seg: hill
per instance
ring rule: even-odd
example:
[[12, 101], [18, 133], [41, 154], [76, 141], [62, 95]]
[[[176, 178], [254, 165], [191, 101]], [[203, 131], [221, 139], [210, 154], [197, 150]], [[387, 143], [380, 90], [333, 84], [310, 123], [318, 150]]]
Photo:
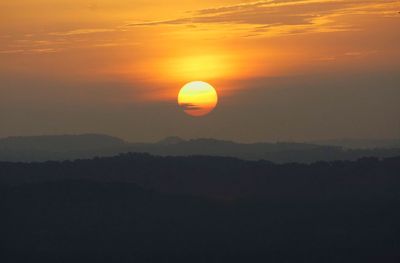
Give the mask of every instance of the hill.
[[142, 154], [126, 154], [114, 157], [62, 162], [26, 163], [0, 162], [0, 261], [5, 263], [18, 262], [148, 262], [310, 262], [385, 262], [392, 263], [399, 262], [400, 202], [400, 157], [381, 160], [374, 158], [366, 158], [350, 162], [322, 162], [310, 164], [276, 164], [266, 161], [246, 161], [233, 158], [196, 156], [188, 157], [159, 157]]
[[167, 157], [153, 156], [146, 154], [122, 154], [117, 156], [73, 161], [33, 163], [20, 163], [0, 162], [0, 183], [7, 184], [18, 184], [30, 182], [36, 182], [76, 180], [92, 180], [98, 182], [111, 182], [134, 183], [145, 188], [167, 193], [196, 195], [222, 198], [227, 199], [250, 196], [276, 195], [276, 197], [301, 195], [300, 196], [321, 199], [321, 194], [332, 197], [353, 196], [359, 191], [366, 191], [373, 196], [373, 191], [379, 190], [382, 195], [391, 195], [398, 183], [398, 170], [400, 170], [400, 157], [394, 157], [381, 160], [376, 158], [364, 158], [354, 161], [318, 162], [310, 164], [291, 163], [285, 164], [277, 164], [267, 161], [249, 161], [226, 157], [191, 156], [187, 157]]
[[337, 139], [335, 140], [313, 141], [311, 143], [319, 145], [328, 145], [342, 147], [350, 149], [368, 149], [385, 148], [387, 149], [400, 148], [400, 139], [374, 139], [376, 140], [370, 139]]
[[47, 136], [27, 137], [16, 137], [0, 139], [0, 161], [6, 161], [23, 162], [57, 160], [70, 160], [109, 156], [130, 152], [143, 153], [164, 156], [178, 156], [199, 155], [231, 157], [249, 160], [268, 160], [279, 163], [294, 162], [309, 163], [317, 161], [352, 160], [367, 156], [373, 156], [381, 158], [400, 155], [400, 148], [390, 149], [345, 149], [340, 147], [302, 143], [257, 143], [247, 144], [211, 139], [200, 139], [184, 140], [177, 137], [170, 137], [156, 143], [129, 143], [117, 138], [105, 135], [88, 134], [84, 135]]

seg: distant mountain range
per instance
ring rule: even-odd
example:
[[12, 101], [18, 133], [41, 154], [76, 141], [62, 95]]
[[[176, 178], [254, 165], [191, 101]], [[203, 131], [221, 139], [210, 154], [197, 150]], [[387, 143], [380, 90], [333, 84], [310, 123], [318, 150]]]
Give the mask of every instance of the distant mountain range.
[[400, 148], [400, 139], [335, 139], [331, 140], [327, 140], [313, 141], [310, 143], [321, 145], [327, 145], [336, 146], [353, 149], [363, 149], [386, 148]]
[[400, 146], [391, 148], [373, 148], [353, 149], [343, 148], [339, 142], [332, 142], [333, 145], [325, 145], [321, 142], [311, 143], [256, 143], [246, 144], [214, 139], [199, 139], [185, 140], [178, 137], [169, 137], [156, 143], [131, 143], [108, 135], [92, 134], [80, 135], [39, 136], [25, 137], [11, 137], [0, 139], [0, 161], [27, 162], [38, 161], [83, 159], [97, 157], [111, 156], [123, 153], [133, 152], [164, 156], [177, 156], [200, 155], [229, 157], [233, 157], [248, 160], [267, 160], [279, 163], [292, 162], [307, 163], [317, 161], [352, 160], [367, 156], [383, 157], [400, 156]]

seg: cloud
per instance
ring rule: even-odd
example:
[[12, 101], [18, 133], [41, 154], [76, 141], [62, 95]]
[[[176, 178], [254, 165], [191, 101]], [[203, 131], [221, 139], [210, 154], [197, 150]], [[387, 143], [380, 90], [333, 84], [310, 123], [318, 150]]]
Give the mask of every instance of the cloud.
[[53, 32], [49, 33], [49, 35], [58, 36], [68, 36], [77, 35], [90, 34], [97, 33], [112, 32], [116, 31], [116, 29], [104, 28], [85, 28], [81, 29], [78, 29], [66, 31], [58, 32]]
[[274, 1], [272, 0], [268, 0], [270, 1], [261, 1], [242, 3], [228, 6], [224, 6], [212, 8], [202, 9], [195, 12], [198, 14], [206, 15], [209, 14], [223, 13], [237, 11], [255, 7], [262, 6], [269, 3], [273, 3]]
[[62, 45], [66, 42], [64, 41], [53, 39], [45, 39], [41, 38], [37, 39], [30, 36], [25, 35], [26, 39], [19, 39], [13, 40], [6, 44], [3, 48], [0, 49], [0, 54], [43, 54], [54, 53], [60, 51], [64, 49]]
[[175, 19], [167, 20], [153, 21], [136, 23], [132, 23], [125, 25], [128, 27], [132, 27], [147, 26], [166, 25], [175, 25], [192, 23], [193, 22], [191, 18], [183, 18], [181, 19]]
[[53, 53], [58, 51], [57, 49], [51, 48], [34, 48], [30, 49], [16, 49], [4, 50], [0, 50], [0, 54], [40, 54]]
[[[267, 33], [274, 29], [279, 28], [279, 30], [275, 30], [277, 34], [288, 34], [303, 33], [313, 31], [318, 27], [320, 31], [325, 32], [351, 29], [351, 25], [337, 24], [334, 18], [341, 15], [362, 14], [379, 14], [386, 15], [389, 13], [397, 13], [395, 8], [399, 7], [399, 1], [391, 0], [376, 1], [368, 0], [298, 0], [267, 0], [265, 1], [258, 1], [198, 10], [189, 12], [187, 17], [166, 19], [168, 20], [151, 21], [136, 23], [131, 23], [126, 26], [130, 27], [170, 25], [216, 24], [249, 25], [256, 27], [260, 33], [264, 29]], [[321, 30], [322, 26], [326, 28]]]
[[[283, 35], [294, 35], [310, 33], [348, 31], [359, 30], [355, 24], [351, 24], [351, 19], [346, 19], [346, 23], [338, 17], [346, 15], [364, 15], [399, 16], [400, 0], [383, 0], [379, 1], [373, 0], [262, 0], [189, 11], [182, 17], [172, 17], [168, 19], [139, 22], [114, 27], [86, 28], [77, 28], [70, 30], [46, 33], [41, 35], [24, 34], [25, 39], [14, 40], [8, 45], [3, 44], [4, 50], [0, 50], [0, 54], [31, 53], [49, 53], [68, 49], [73, 43], [68, 38], [80, 38], [83, 47], [87, 47], [84, 41], [94, 34], [109, 34], [121, 32], [135, 27], [168, 26], [183, 26], [187, 28], [198, 28], [202, 30], [212, 30], [214, 25], [224, 25], [224, 29], [232, 30], [247, 38], [262, 37], [271, 37]], [[90, 37], [91, 47], [110, 47], [124, 45], [117, 41], [104, 41]], [[12, 36], [6, 35], [1, 35], [2, 40], [8, 40]], [[241, 26], [239, 31], [237, 25]]]
[[23, 49], [11, 49], [9, 50], [0, 50], [0, 54], [12, 54], [23, 53], [26, 51]]
[[[119, 28], [111, 29], [113, 28], [81, 28], [72, 30], [46, 33], [41, 35], [25, 34], [23, 39], [19, 39], [13, 40], [7, 45], [5, 45], [6, 49], [0, 50], [0, 54], [39, 54], [52, 53], [68, 49], [70, 41], [68, 41], [68, 38], [76, 36], [81, 39], [85, 39], [83, 35], [87, 35], [91, 34], [113, 32], [120, 30]], [[127, 45], [135, 45], [138, 43], [114, 42], [106, 42], [96, 41], [93, 43], [80, 46], [83, 47], [109, 47]]]
[[185, 111], [188, 110], [192, 111], [195, 110], [199, 110], [203, 109], [199, 106], [195, 104], [191, 103], [181, 103], [180, 105]]

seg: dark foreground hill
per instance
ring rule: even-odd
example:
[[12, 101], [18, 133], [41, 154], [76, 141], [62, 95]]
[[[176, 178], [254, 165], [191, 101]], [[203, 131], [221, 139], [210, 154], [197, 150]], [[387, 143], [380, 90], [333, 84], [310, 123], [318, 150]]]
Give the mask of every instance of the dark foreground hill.
[[294, 162], [309, 163], [317, 161], [350, 160], [354, 160], [366, 156], [373, 156], [382, 158], [400, 155], [400, 147], [389, 149], [387, 144], [385, 148], [357, 149], [345, 149], [340, 147], [305, 143], [257, 143], [247, 144], [211, 139], [202, 139], [184, 140], [177, 137], [171, 137], [156, 143], [129, 143], [117, 138], [105, 135], [88, 134], [82, 135], [44, 136], [22, 137], [13, 137], [0, 139], [0, 161], [20, 161], [25, 162], [55, 160], [70, 160], [109, 156], [131, 152], [147, 153], [155, 155], [168, 156], [205, 155], [211, 156], [232, 157], [248, 160], [268, 160], [279, 163]]
[[322, 162], [311, 164], [289, 164], [279, 165], [264, 161], [244, 161], [230, 158], [212, 157], [157, 157], [140, 154], [128, 154], [115, 157], [69, 162], [50, 162], [30, 164], [18, 163], [0, 163], [0, 238], [0, 262], [358, 262], [400, 262], [400, 157], [381, 160], [374, 158], [366, 158], [351, 162]]
[[145, 154], [128, 153], [116, 156], [82, 160], [57, 162], [51, 161], [40, 163], [20, 163], [0, 162], [0, 183], [7, 184], [16, 184], [36, 182], [56, 182], [70, 180], [88, 180], [100, 182], [111, 182], [134, 183], [145, 188], [167, 193], [199, 195], [232, 199], [233, 198], [252, 196], [270, 196], [282, 198], [299, 195], [303, 198], [345, 198], [356, 195], [361, 191], [364, 196], [369, 195], [371, 199], [379, 195], [392, 195], [398, 182], [400, 167], [400, 157], [381, 159], [370, 157], [355, 161], [318, 162], [310, 164], [299, 164], [295, 163], [277, 164], [267, 161], [249, 161], [226, 157], [191, 156], [185, 157], [164, 157]]

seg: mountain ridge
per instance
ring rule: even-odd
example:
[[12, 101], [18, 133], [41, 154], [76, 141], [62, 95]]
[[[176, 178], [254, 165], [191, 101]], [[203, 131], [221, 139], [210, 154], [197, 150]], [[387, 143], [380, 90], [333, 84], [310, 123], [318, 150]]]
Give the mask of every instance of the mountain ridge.
[[168, 137], [155, 143], [134, 143], [125, 141], [116, 137], [99, 134], [84, 134], [80, 135], [59, 135], [45, 136], [11, 137], [0, 139], [0, 161], [31, 162], [83, 159], [108, 156], [113, 156], [123, 153], [133, 152], [164, 156], [177, 156], [198, 155], [232, 157], [248, 160], [267, 160], [279, 163], [292, 162], [310, 163], [316, 161], [355, 160], [362, 157], [371, 156], [382, 158], [400, 155], [400, 148], [390, 149], [349, 149], [338, 146], [322, 145], [307, 143], [281, 142], [273, 143], [241, 143], [225, 140], [219, 140], [211, 138], [202, 138], [186, 140], [175, 136]]

